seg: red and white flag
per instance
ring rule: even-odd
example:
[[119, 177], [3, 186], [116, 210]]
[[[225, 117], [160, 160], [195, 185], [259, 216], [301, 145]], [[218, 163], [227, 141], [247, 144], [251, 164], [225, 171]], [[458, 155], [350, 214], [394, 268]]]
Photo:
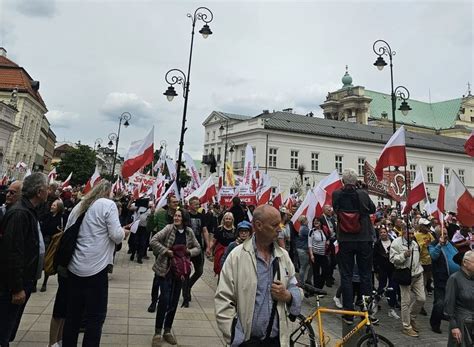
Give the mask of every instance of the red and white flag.
[[25, 163], [21, 161], [16, 164], [15, 168], [20, 171], [24, 171], [27, 169], [28, 165]]
[[426, 188], [424, 181], [422, 167], [418, 165], [416, 170], [416, 174], [414, 182], [412, 188], [408, 194], [406, 206], [404, 207], [403, 214], [407, 214], [415, 204], [423, 200], [427, 199], [427, 195]]
[[281, 191], [280, 184], [278, 184], [277, 190], [273, 199], [273, 206], [277, 209], [279, 210], [283, 203], [283, 199]]
[[254, 160], [252, 147], [248, 144], [247, 143], [245, 155], [244, 170], [243, 185], [246, 186], [251, 186], [253, 174]]
[[180, 199], [180, 194], [177, 185], [176, 181], [174, 182], [173, 182], [162, 196], [159, 201], [156, 207], [156, 209], [158, 209], [162, 207], [167, 205], [167, 199], [169, 195], [174, 195], [179, 201]]
[[261, 193], [259, 197], [257, 202], [257, 206], [268, 204], [269, 200], [270, 201], [272, 193], [272, 188], [271, 186], [267, 186], [261, 189]]
[[316, 206], [317, 202], [316, 197], [313, 191], [309, 190], [307, 193], [305, 198], [291, 219], [296, 230], [299, 231], [301, 224], [298, 219], [303, 215], [307, 217], [308, 222], [308, 226], [312, 225], [313, 220], [315, 216]]
[[464, 145], [465, 153], [472, 157], [474, 157], [474, 130], [473, 130], [470, 135], [465, 144]]
[[186, 200], [188, 200], [188, 202], [191, 197], [198, 197], [201, 204], [213, 202], [213, 197], [217, 195], [217, 192], [216, 187], [214, 181], [214, 175], [212, 174], [199, 188], [194, 191], [188, 196], [187, 196]]
[[48, 181], [49, 183], [53, 182], [56, 178], [57, 176], [56, 167], [54, 167], [48, 174]]
[[196, 189], [200, 187], [201, 185], [200, 176], [199, 178], [199, 173], [194, 162], [194, 161], [188, 153], [183, 153], [183, 155], [185, 163], [186, 168], [190, 177], [191, 177], [192, 187]]
[[444, 224], [445, 202], [445, 195], [446, 191], [444, 179], [444, 174], [445, 168], [443, 164], [441, 171], [438, 194], [436, 202], [437, 210], [437, 212], [435, 216], [439, 221], [441, 224], [442, 228], [444, 228]]
[[84, 189], [83, 194], [87, 194], [101, 179], [98, 166], [97, 165], [93, 174], [89, 180], [88, 180]]
[[154, 136], [154, 126], [152, 128], [145, 138], [142, 140], [132, 142], [128, 151], [125, 158], [122, 168], [122, 177], [127, 178], [131, 176], [146, 165], [150, 164], [153, 160], [153, 156]]
[[62, 188], [64, 188], [70, 185], [70, 181], [72, 177], [72, 173], [74, 172], [71, 172], [67, 178], [62, 184], [62, 186], [61, 184]]
[[[332, 173], [319, 182], [318, 186], [321, 187], [326, 193], [326, 198], [323, 202], [322, 207], [326, 204], [328, 205], [332, 205], [332, 193], [337, 190], [342, 188], [343, 184], [341, 179], [337, 170], [334, 170]], [[320, 201], [319, 199], [318, 202]]]
[[383, 169], [390, 166], [406, 166], [407, 163], [406, 156], [405, 131], [404, 126], [401, 126], [392, 136], [385, 146], [379, 158], [374, 170], [379, 181], [383, 180]]
[[175, 162], [171, 159], [170, 158], [166, 158], [165, 160], [171, 180], [176, 180], [177, 174], [176, 166]]
[[467, 189], [461, 181], [455, 172], [453, 170], [453, 175], [451, 176], [451, 180], [446, 190], [446, 196], [445, 207], [447, 211], [456, 212], [458, 221], [463, 225], [470, 227], [474, 226], [474, 198]]

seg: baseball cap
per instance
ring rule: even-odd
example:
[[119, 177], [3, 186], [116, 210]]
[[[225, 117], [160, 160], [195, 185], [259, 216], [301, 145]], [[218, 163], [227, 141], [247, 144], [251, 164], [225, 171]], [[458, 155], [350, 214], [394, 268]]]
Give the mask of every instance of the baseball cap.
[[418, 222], [418, 224], [423, 225], [429, 225], [430, 223], [430, 221], [428, 219], [424, 218], [420, 218]]
[[237, 230], [244, 229], [252, 230], [252, 226], [250, 222], [243, 220], [245, 221], [239, 222], [237, 226]]

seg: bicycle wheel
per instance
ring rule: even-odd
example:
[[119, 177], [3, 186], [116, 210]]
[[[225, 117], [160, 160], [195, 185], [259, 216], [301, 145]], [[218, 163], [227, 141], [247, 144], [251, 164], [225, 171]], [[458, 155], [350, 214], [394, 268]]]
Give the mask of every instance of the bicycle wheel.
[[377, 334], [368, 333], [360, 338], [357, 343], [357, 347], [362, 347], [360, 346], [369, 347], [381, 347], [385, 346], [390, 347], [394, 347], [394, 344], [391, 342], [385, 337], [381, 335]]
[[309, 322], [305, 322], [306, 317], [300, 314], [296, 318], [294, 322], [289, 322], [290, 339], [289, 343], [290, 347], [301, 346], [316, 347], [316, 340], [313, 328]]

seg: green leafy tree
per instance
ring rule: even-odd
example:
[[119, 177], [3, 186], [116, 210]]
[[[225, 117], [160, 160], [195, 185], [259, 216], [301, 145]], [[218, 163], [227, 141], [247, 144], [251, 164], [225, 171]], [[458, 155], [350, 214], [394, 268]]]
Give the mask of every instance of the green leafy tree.
[[56, 167], [59, 180], [65, 180], [72, 171], [73, 173], [71, 180], [71, 185], [85, 184], [94, 172], [96, 164], [96, 155], [93, 149], [86, 145], [82, 145], [78, 144], [78, 147], [67, 151]]

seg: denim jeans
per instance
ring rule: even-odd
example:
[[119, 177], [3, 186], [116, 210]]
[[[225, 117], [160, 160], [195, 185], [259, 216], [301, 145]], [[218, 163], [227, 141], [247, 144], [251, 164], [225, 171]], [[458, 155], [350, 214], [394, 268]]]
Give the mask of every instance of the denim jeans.
[[307, 271], [310, 265], [308, 251], [307, 249], [297, 249], [300, 264], [299, 275], [300, 284], [303, 285], [305, 282], [306, 278], [310, 277], [309, 274], [311, 273], [306, 274]]
[[371, 295], [372, 289], [372, 279], [371, 275], [372, 265], [372, 255], [373, 253], [372, 242], [360, 241], [341, 241], [339, 246], [338, 261], [340, 271], [343, 302], [344, 309], [349, 310], [353, 310], [353, 290], [352, 283], [354, 264], [354, 260], [356, 260], [359, 272], [362, 295]]
[[396, 295], [398, 291], [398, 284], [392, 280], [392, 272], [394, 271], [387, 271], [384, 269], [380, 269], [378, 273], [379, 274], [378, 281], [378, 287], [377, 291], [380, 295], [382, 293], [388, 282], [388, 288], [389, 288], [393, 289], [385, 293], [388, 298], [388, 303], [390, 307], [391, 308], [395, 308], [397, 303], [396, 299]]
[[203, 273], [204, 261], [204, 254], [202, 250], [201, 253], [197, 256], [191, 258], [191, 261], [193, 264], [194, 271], [192, 275], [189, 279], [185, 280], [183, 284], [182, 283], [183, 293], [183, 299], [187, 301], [191, 301], [191, 290], [193, 286], [202, 275]]
[[68, 296], [66, 317], [63, 334], [63, 347], [76, 347], [80, 328], [84, 315], [85, 321], [85, 331], [82, 346], [87, 347], [99, 347], [102, 331], [102, 327], [106, 317], [108, 298], [108, 284], [107, 267], [95, 275], [87, 277], [80, 277], [68, 272], [67, 295]]
[[166, 330], [171, 329], [177, 308], [182, 287], [182, 281], [175, 279], [170, 273], [164, 277], [155, 275], [156, 280], [156, 284], [160, 293], [158, 301], [155, 325], [155, 333], [160, 335], [163, 328]]
[[0, 347], [8, 346], [9, 342], [14, 341], [22, 316], [24, 310], [31, 294], [32, 287], [33, 285], [33, 281], [27, 281], [23, 286], [26, 296], [25, 303], [21, 305], [16, 305], [11, 303], [12, 295], [10, 291], [6, 289], [1, 289], [0, 292]]

